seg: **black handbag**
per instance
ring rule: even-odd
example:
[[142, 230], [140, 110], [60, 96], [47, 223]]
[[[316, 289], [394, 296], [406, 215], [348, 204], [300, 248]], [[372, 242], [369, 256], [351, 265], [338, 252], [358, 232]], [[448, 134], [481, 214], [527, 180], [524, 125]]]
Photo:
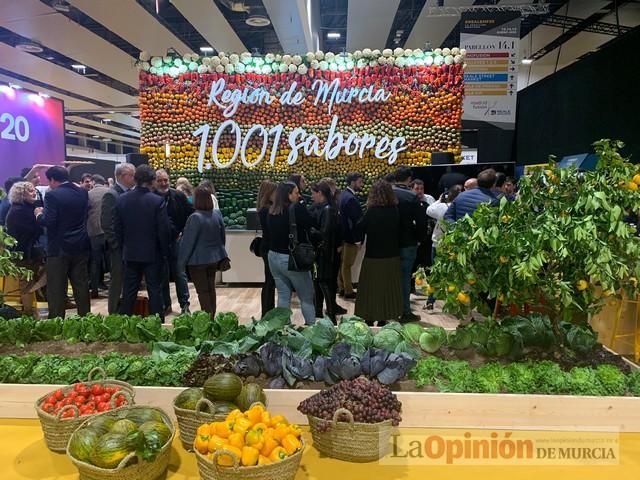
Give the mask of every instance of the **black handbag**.
[[263, 238], [259, 236], [256, 236], [252, 241], [249, 248], [252, 253], [257, 257], [262, 257], [262, 244]]
[[301, 272], [310, 271], [313, 267], [316, 257], [316, 252], [314, 247], [308, 240], [305, 242], [299, 242], [295, 213], [295, 203], [289, 207], [289, 248], [290, 252], [288, 264], [288, 270]]

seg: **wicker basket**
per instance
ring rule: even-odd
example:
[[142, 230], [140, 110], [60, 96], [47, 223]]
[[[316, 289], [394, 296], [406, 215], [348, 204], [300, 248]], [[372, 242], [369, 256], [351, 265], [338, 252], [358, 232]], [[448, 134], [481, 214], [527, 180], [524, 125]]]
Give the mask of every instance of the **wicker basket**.
[[[96, 415], [80, 417], [78, 408], [74, 405], [68, 405], [64, 407], [55, 415], [45, 412], [41, 407], [46, 398], [50, 396], [52, 392], [36, 400], [35, 407], [40, 420], [46, 444], [49, 449], [55, 452], [65, 452], [71, 434], [86, 420]], [[83, 383], [89, 387], [95, 384], [99, 384], [110, 387], [120, 387], [123, 394], [127, 397], [129, 404], [133, 404], [135, 395], [133, 388], [130, 384], [121, 381], [109, 379], [105, 380], [106, 374], [102, 368], [96, 367], [89, 372], [88, 377], [88, 381]], [[75, 415], [73, 418], [62, 418], [61, 415], [68, 410], [72, 410]], [[61, 389], [63, 393], [67, 393], [73, 389], [73, 385]], [[95, 374], [100, 374], [103, 379], [94, 379]]]
[[[371, 424], [354, 422], [352, 413], [348, 409], [340, 408], [335, 413], [327, 431], [321, 431], [318, 426], [328, 421], [309, 415], [308, 416], [314, 447], [321, 453], [329, 457], [350, 462], [369, 462], [378, 460], [387, 454], [392, 430], [392, 420]], [[344, 422], [337, 419], [344, 415], [348, 421]]]
[[[202, 398], [197, 402], [194, 410], [180, 408], [175, 405], [175, 398], [173, 403], [174, 411], [177, 419], [180, 432], [180, 439], [184, 449], [188, 451], [192, 451], [197, 429], [203, 424], [219, 421], [224, 421], [227, 415], [221, 414], [216, 415], [212, 413], [215, 409], [214, 405], [208, 399]], [[203, 407], [207, 407], [208, 412], [203, 411]]]
[[[167, 414], [161, 409], [154, 407], [132, 406], [134, 407], [122, 407], [118, 412], [129, 411], [136, 409], [152, 409], [158, 411], [169, 428], [171, 432], [170, 437], [160, 451], [155, 460], [151, 462], [137, 458], [136, 452], [132, 452], [122, 459], [118, 466], [113, 469], [107, 469], [98, 467], [76, 459], [66, 450], [67, 455], [78, 469], [80, 480], [155, 480], [162, 476], [167, 470], [169, 463], [172, 443], [175, 435], [175, 426]], [[113, 413], [113, 410], [109, 412], [105, 412], [99, 415], [108, 415]], [[80, 428], [91, 422], [91, 418], [80, 427]]]
[[[305, 446], [304, 440], [301, 437], [302, 446], [299, 451], [279, 462], [265, 465], [247, 467], [239, 465], [240, 460], [233, 452], [226, 450], [219, 450], [214, 453], [213, 461], [195, 450], [200, 476], [204, 480], [293, 480], [298, 471]], [[230, 455], [234, 461], [234, 465], [229, 467], [221, 466], [217, 465], [217, 457], [223, 454]]]

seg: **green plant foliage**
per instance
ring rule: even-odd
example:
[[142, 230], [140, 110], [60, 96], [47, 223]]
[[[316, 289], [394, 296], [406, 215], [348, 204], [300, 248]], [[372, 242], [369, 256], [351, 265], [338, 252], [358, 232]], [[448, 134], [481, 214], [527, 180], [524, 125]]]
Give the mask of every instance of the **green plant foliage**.
[[[521, 179], [518, 197], [512, 202], [502, 199], [497, 206], [481, 205], [472, 217], [466, 217], [451, 225], [438, 247], [438, 255], [429, 280], [436, 297], [444, 300], [444, 310], [462, 317], [474, 308], [487, 313], [483, 293], [506, 304], [543, 304], [554, 321], [583, 318], [600, 310], [609, 296], [625, 290], [630, 297], [635, 298], [640, 276], [640, 237], [635, 236], [635, 229], [623, 221], [626, 215], [640, 213], [640, 191], [633, 179], [640, 169], [620, 155], [621, 141], [602, 140], [593, 144], [600, 159], [597, 170], [580, 174], [574, 169], [558, 169], [554, 162]], [[464, 292], [470, 296], [469, 304], [459, 301], [458, 292]]]

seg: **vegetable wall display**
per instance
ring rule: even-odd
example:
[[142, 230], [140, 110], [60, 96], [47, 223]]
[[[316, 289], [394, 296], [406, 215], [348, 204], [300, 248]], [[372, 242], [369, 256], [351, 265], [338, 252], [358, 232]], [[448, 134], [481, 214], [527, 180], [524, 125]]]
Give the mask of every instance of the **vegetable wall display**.
[[141, 152], [148, 154], [152, 165], [170, 167], [174, 176], [184, 175], [196, 182], [202, 174], [212, 179], [219, 190], [255, 192], [263, 178], [281, 179], [298, 170], [314, 181], [328, 175], [342, 181], [348, 171], [364, 172], [368, 183], [401, 165], [427, 165], [433, 151], [450, 151], [460, 158], [460, 133], [462, 108], [464, 51], [454, 48], [423, 52], [419, 49], [366, 50], [342, 54], [310, 52], [305, 56], [275, 55], [253, 56], [249, 53], [200, 57], [196, 55], [153, 57], [142, 51], [140, 62], [140, 114], [142, 125]]

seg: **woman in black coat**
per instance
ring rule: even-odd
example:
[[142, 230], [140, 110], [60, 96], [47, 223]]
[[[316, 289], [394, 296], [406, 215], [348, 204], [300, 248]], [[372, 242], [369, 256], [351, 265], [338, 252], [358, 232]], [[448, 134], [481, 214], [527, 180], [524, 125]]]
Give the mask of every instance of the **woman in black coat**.
[[277, 184], [269, 180], [264, 180], [261, 184], [258, 192], [257, 201], [257, 211], [262, 231], [262, 238], [260, 242], [260, 249], [259, 253], [263, 261], [264, 267], [264, 282], [261, 291], [261, 304], [262, 318], [269, 311], [275, 308], [275, 290], [276, 292], [275, 282], [269, 266], [268, 258], [269, 246], [269, 233], [266, 227], [269, 210], [273, 202]]
[[313, 204], [310, 211], [320, 229], [314, 231], [313, 239], [316, 246], [317, 255], [314, 282], [316, 317], [323, 317], [322, 306], [326, 302], [326, 312], [328, 317], [336, 323], [336, 313], [343, 309], [338, 309], [336, 303], [336, 290], [335, 279], [337, 274], [336, 270], [336, 258], [338, 254], [337, 250], [339, 245], [338, 230], [338, 213], [329, 182], [321, 181], [312, 186], [312, 194]]
[[17, 240], [17, 244], [14, 248], [23, 254], [23, 259], [18, 262], [19, 266], [29, 269], [34, 273], [31, 281], [20, 279], [19, 286], [23, 312], [36, 318], [39, 313], [33, 308], [32, 295], [35, 284], [41, 285], [44, 278], [44, 251], [36, 246], [40, 237], [43, 233], [43, 228], [37, 223], [34, 211], [38, 198], [36, 190], [33, 184], [29, 182], [17, 182], [12, 187], [9, 193], [9, 197], [11, 204], [6, 220], [6, 232]]

